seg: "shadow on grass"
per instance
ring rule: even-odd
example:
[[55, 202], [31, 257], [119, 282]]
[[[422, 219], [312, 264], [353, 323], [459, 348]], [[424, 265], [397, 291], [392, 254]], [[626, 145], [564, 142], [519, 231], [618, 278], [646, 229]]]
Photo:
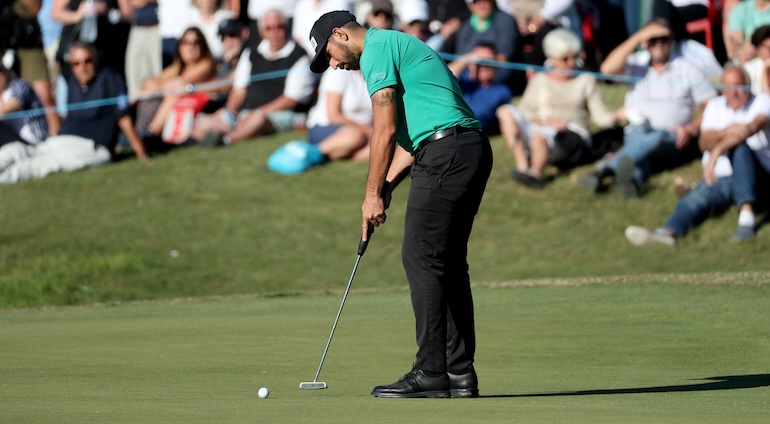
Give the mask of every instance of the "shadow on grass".
[[589, 390], [562, 392], [522, 394], [495, 395], [479, 396], [483, 398], [511, 398], [534, 397], [580, 396], [601, 395], [635, 394], [656, 393], [688, 392], [722, 390], [757, 388], [759, 387], [770, 386], [770, 374], [757, 374], [753, 375], [745, 375], [712, 377], [701, 379], [707, 381], [702, 383], [696, 384], [629, 388]]

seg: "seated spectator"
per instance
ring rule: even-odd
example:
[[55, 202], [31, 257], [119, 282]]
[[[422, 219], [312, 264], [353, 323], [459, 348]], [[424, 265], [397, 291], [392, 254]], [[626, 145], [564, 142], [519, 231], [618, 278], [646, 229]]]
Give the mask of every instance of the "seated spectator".
[[[673, 49], [673, 34], [666, 21], [654, 20], [615, 48], [601, 65], [601, 71], [606, 74], [624, 74], [638, 79], [629, 86], [625, 99], [623, 114], [630, 125], [625, 128], [623, 146], [610, 161], [594, 173], [579, 178], [579, 185], [591, 193], [597, 193], [603, 189], [604, 178], [614, 175], [616, 184], [625, 200], [641, 196], [644, 182], [653, 171], [664, 168], [672, 168], [689, 162], [700, 156], [697, 144], [692, 141], [697, 137], [701, 116], [696, 117], [695, 108], [715, 96], [716, 92], [703, 73]], [[638, 45], [643, 45], [644, 51], [635, 54]]]
[[218, 33], [221, 21], [234, 18], [233, 14], [230, 10], [225, 8], [224, 0], [193, 0], [193, 6], [190, 11], [189, 25], [199, 28], [204, 35], [212, 55], [217, 60], [221, 60], [223, 56], [223, 47]]
[[126, 136], [137, 157], [142, 160], [149, 159], [133, 126], [126, 100], [125, 83], [122, 77], [110, 68], [97, 68], [96, 50], [92, 45], [80, 42], [74, 42], [69, 49], [71, 72], [67, 80], [69, 104], [99, 101], [107, 99], [117, 99], [117, 104], [109, 106], [70, 110], [57, 136], [53, 136], [35, 145], [30, 145], [23, 142], [13, 142], [0, 147], [0, 184], [11, 184], [25, 180], [42, 178], [52, 173], [61, 171], [68, 172], [105, 164], [110, 162], [117, 140], [119, 129]]
[[[244, 51], [237, 67], [233, 88], [225, 107], [215, 114], [199, 116], [194, 125], [192, 138], [201, 143], [201, 147], [210, 147], [236, 143], [257, 136], [292, 130], [300, 126], [304, 127], [306, 115], [302, 110], [308, 106], [314, 89], [315, 79], [309, 69], [309, 58], [306, 52], [289, 38], [285, 18], [279, 10], [273, 10], [265, 13], [258, 25], [262, 40], [257, 48]], [[285, 70], [289, 70], [286, 76], [262, 80], [254, 76]]]
[[[37, 144], [49, 136], [48, 124], [44, 115], [40, 113], [19, 116], [17, 112], [35, 110], [39, 111], [43, 106], [41, 101], [28, 82], [15, 76], [11, 71], [0, 65], [0, 145], [15, 141], [22, 141], [31, 145]], [[11, 119], [5, 118], [9, 113], [18, 116]]]
[[751, 37], [751, 42], [757, 52], [757, 57], [744, 63], [743, 67], [749, 76], [750, 80], [751, 90], [753, 94], [770, 93], [770, 79], [768, 79], [768, 72], [770, 72], [770, 25], [765, 25], [756, 29]]
[[729, 16], [728, 25], [729, 34], [727, 40], [729, 46], [728, 51], [732, 54], [731, 58], [738, 63], [742, 64], [754, 58], [756, 54], [754, 47], [750, 42], [753, 32], [762, 25], [770, 24], [770, 0], [746, 0], [735, 5], [732, 9]]
[[542, 189], [545, 185], [543, 179], [543, 170], [549, 163], [561, 169], [566, 169], [585, 163], [591, 144], [591, 136], [589, 130], [589, 117], [601, 127], [609, 127], [615, 124], [615, 114], [608, 109], [599, 89], [596, 79], [588, 73], [576, 74], [581, 48], [581, 42], [575, 34], [565, 29], [554, 29], [543, 39], [543, 47], [552, 68], [548, 71], [535, 73], [528, 83], [518, 106], [508, 105], [501, 106], [497, 111], [502, 133], [515, 158], [516, 166], [512, 173], [514, 181], [536, 189]]
[[[443, 45], [440, 51], [460, 55], [470, 52], [479, 42], [485, 42], [494, 45], [497, 53], [496, 61], [507, 62], [520, 55], [520, 38], [514, 18], [510, 15], [498, 10], [494, 0], [466, 0], [468, 8], [471, 12], [471, 16], [464, 21], [459, 29]], [[514, 73], [511, 69], [499, 69], [495, 77], [495, 82], [511, 85]]]
[[277, 150], [269, 159], [268, 166], [273, 171], [285, 174], [296, 174], [327, 161], [345, 159], [364, 160], [368, 158], [368, 143], [373, 131], [372, 123], [373, 115], [371, 102], [366, 85], [360, 70], [356, 71], [335, 70], [330, 68], [323, 73], [320, 84], [318, 102], [310, 109], [307, 122], [308, 130], [308, 143], [293, 141]]
[[636, 246], [651, 243], [673, 245], [692, 228], [713, 214], [728, 208], [734, 202], [741, 210], [737, 229], [732, 240], [739, 241], [754, 237], [754, 216], [744, 213], [744, 207], [757, 201], [753, 186], [739, 183], [742, 173], [753, 177], [755, 155], [759, 159], [763, 193], [767, 193], [768, 171], [770, 167], [770, 147], [767, 140], [770, 135], [770, 98], [766, 95], [753, 95], [745, 87], [748, 82], [742, 69], [728, 66], [723, 76], [724, 95], [711, 99], [707, 104], [701, 126], [700, 145], [705, 149], [703, 157], [703, 180], [679, 200], [672, 214], [663, 226], [655, 230], [637, 226], [629, 226], [624, 233], [630, 243]]
[[228, 19], [221, 22], [218, 30], [223, 48], [223, 56], [221, 61], [217, 64], [216, 77], [217, 82], [216, 87], [210, 91], [209, 101], [202, 112], [208, 113], [212, 113], [225, 105], [231, 89], [236, 67], [249, 39], [248, 28], [239, 21], [232, 19]]
[[494, 64], [485, 62], [493, 62], [497, 56], [493, 45], [485, 43], [480, 43], [470, 52], [462, 56], [457, 60], [448, 64], [449, 68], [457, 78], [465, 99], [480, 122], [484, 130], [489, 134], [496, 134], [500, 131], [496, 111], [500, 106], [510, 104], [512, 97], [511, 91], [507, 85], [493, 82], [497, 69]]
[[[215, 73], [216, 65], [203, 34], [197, 27], [189, 27], [183, 34], [177, 46], [177, 51], [173, 62], [158, 75], [144, 81], [137, 96], [156, 96], [162, 93], [162, 97], [155, 97], [140, 101], [137, 107], [137, 129], [144, 139], [160, 136], [174, 104], [191, 84], [199, 84], [210, 80]], [[207, 97], [203, 95], [199, 100], [205, 104]]]

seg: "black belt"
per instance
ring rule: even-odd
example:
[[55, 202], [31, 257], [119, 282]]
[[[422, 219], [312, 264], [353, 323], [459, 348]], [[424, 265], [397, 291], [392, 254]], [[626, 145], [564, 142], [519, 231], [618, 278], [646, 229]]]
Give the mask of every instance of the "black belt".
[[455, 126], [447, 129], [439, 130], [435, 132], [421, 142], [418, 148], [415, 152], [415, 154], [421, 150], [426, 146], [431, 143], [442, 139], [451, 136], [456, 137], [463, 134], [470, 133], [476, 133], [481, 134], [483, 130], [476, 128], [467, 128], [459, 126]]

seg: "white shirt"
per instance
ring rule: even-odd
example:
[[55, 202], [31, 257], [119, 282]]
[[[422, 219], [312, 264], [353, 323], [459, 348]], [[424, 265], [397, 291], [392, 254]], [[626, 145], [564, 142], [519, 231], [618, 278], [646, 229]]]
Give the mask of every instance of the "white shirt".
[[341, 95], [342, 99], [341, 109], [344, 116], [360, 124], [371, 125], [373, 121], [373, 113], [366, 83], [360, 71], [354, 71], [336, 70], [329, 67], [322, 75], [320, 84], [318, 101], [309, 112], [307, 122], [308, 127], [322, 126], [329, 125], [329, 116], [327, 106], [329, 93], [335, 93]]
[[158, 0], [158, 7], [159, 30], [161, 38], [179, 38], [188, 26], [188, 20], [191, 8], [191, 0]]
[[[734, 110], [728, 106], [725, 96], [720, 96], [709, 101], [703, 113], [701, 130], [711, 130], [720, 131], [733, 124], [747, 124], [753, 121], [757, 116], [762, 115], [770, 117], [770, 95], [757, 95], [752, 97], [744, 107]], [[755, 134], [746, 139], [746, 144], [751, 148], [758, 160], [766, 170], [770, 171], [770, 146], [768, 142], [770, 134], [770, 124]], [[726, 166], [721, 164], [723, 156], [717, 160], [717, 177], [731, 175], [732, 167], [729, 168], [730, 172], [725, 174]], [[703, 165], [707, 163], [709, 155], [703, 155]], [[729, 160], [724, 156], [724, 161], [730, 166]]]
[[294, 8], [292, 26], [292, 38], [302, 47], [307, 51], [311, 58], [315, 56], [315, 51], [309, 40], [309, 34], [312, 27], [318, 18], [325, 13], [337, 10], [348, 10], [350, 11], [355, 10], [348, 0], [297, 0]]
[[757, 57], [747, 62], [742, 66], [749, 76], [750, 80], [751, 90], [753, 94], [759, 94], [763, 92], [762, 85], [762, 75], [765, 71], [766, 67], [765, 62], [762, 58]]
[[[297, 61], [288, 71], [283, 94], [287, 97], [302, 103], [307, 103], [312, 95], [314, 88], [315, 80], [315, 76], [310, 69], [310, 57], [304, 56]], [[250, 49], [246, 48], [242, 54], [234, 72], [233, 88], [243, 88], [248, 86], [251, 82], [251, 70]], [[297, 44], [292, 41], [290, 41], [274, 55], [270, 55], [270, 46], [268, 40], [262, 40], [257, 48], [257, 52], [269, 60], [275, 60], [289, 56]]]
[[716, 91], [704, 74], [679, 54], [674, 53], [664, 69], [660, 72], [655, 71], [649, 64], [649, 53], [645, 51], [630, 55], [626, 61], [626, 75], [641, 78], [631, 83], [627, 92], [624, 105], [625, 109], [638, 111], [644, 116], [653, 129], [670, 131], [691, 121], [693, 117], [694, 107], [717, 95]]
[[215, 12], [213, 18], [208, 22], [204, 22], [200, 10], [197, 8], [191, 8], [189, 19], [189, 25], [198, 27], [203, 33], [213, 56], [217, 59], [221, 59], [223, 54], [223, 46], [220, 37], [218, 33], [219, 29], [219, 24], [226, 19], [232, 18], [233, 16], [232, 11], [225, 9], [220, 9]]

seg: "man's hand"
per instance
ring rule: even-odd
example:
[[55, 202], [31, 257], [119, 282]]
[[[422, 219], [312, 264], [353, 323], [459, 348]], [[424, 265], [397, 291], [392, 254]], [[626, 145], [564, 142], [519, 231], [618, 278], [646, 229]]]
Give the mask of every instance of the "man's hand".
[[362, 241], [368, 241], [368, 227], [370, 224], [377, 227], [386, 221], [385, 206], [384, 200], [382, 195], [374, 196], [367, 195], [362, 206]]
[[683, 126], [677, 127], [675, 131], [676, 132], [675, 147], [679, 150], [684, 150], [689, 144], [693, 137], [693, 133], [691, 132], [689, 124]]
[[720, 155], [712, 153], [708, 163], [704, 166], [703, 173], [703, 178], [705, 182], [706, 182], [708, 186], [713, 186], [716, 181], [717, 181], [717, 177], [715, 172], [715, 168], [717, 160]]

